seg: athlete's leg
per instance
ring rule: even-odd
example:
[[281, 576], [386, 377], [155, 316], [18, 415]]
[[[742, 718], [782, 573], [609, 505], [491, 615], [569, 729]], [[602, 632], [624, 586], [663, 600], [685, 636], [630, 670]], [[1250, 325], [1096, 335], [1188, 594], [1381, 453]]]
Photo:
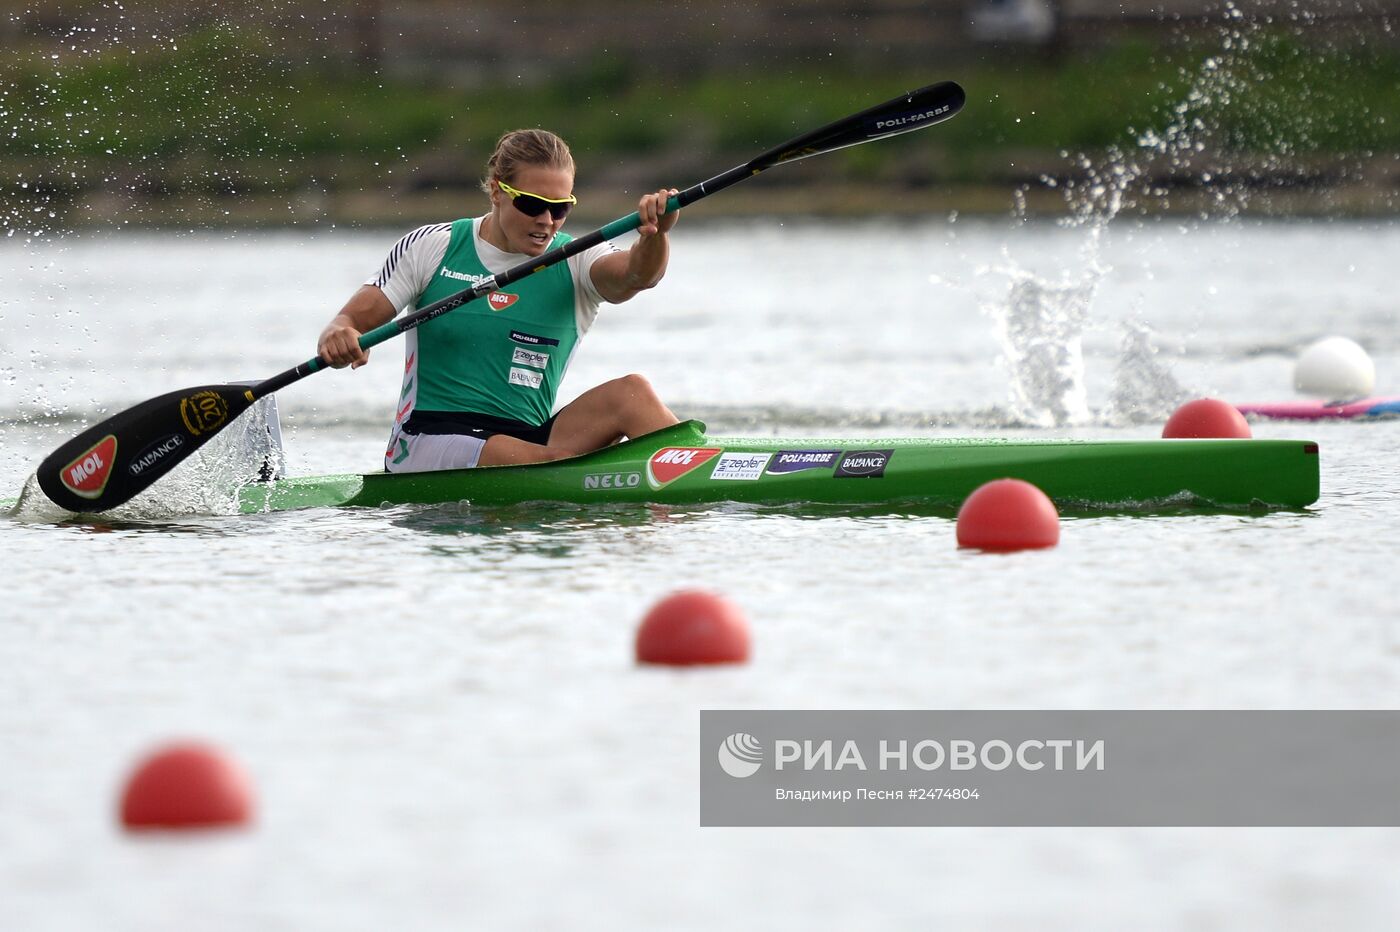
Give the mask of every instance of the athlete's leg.
[[477, 466], [516, 465], [543, 462], [565, 458], [574, 454], [569, 451], [559, 448], [531, 443], [505, 434], [496, 434], [487, 440], [478, 461]]
[[678, 419], [661, 400], [645, 377], [633, 374], [606, 382], [589, 390], [562, 409], [556, 417], [549, 440], [549, 446], [567, 449], [574, 455], [603, 448], [625, 438], [637, 437], [678, 423]]
[[660, 399], [644, 377], [633, 374], [604, 383], [589, 390], [563, 408], [556, 417], [547, 446], [531, 443], [503, 434], [494, 435], [487, 442], [480, 456], [479, 465], [517, 464], [549, 461], [601, 449], [626, 437], [635, 437], [676, 424], [678, 420]]

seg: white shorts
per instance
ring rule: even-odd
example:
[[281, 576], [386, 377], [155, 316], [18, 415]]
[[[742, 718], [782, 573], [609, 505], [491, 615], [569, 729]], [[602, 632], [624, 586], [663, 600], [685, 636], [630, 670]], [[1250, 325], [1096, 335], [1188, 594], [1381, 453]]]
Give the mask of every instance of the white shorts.
[[410, 434], [399, 432], [394, 435], [385, 459], [385, 469], [390, 472], [419, 472], [476, 467], [486, 442], [485, 438], [464, 434]]

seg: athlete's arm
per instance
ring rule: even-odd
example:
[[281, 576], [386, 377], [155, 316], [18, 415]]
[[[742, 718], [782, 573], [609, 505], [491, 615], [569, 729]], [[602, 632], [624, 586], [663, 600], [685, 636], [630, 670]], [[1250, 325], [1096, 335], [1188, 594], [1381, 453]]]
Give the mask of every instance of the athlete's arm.
[[342, 368], [348, 365], [356, 369], [368, 362], [369, 351], [360, 348], [358, 340], [361, 334], [389, 322], [396, 316], [397, 310], [379, 287], [367, 284], [360, 288], [320, 334], [316, 355], [333, 367]]
[[317, 355], [331, 366], [341, 368], [347, 365], [357, 368], [368, 362], [369, 353], [359, 347], [358, 339], [362, 333], [387, 323], [422, 293], [444, 256], [451, 237], [451, 223], [423, 226], [405, 235], [397, 242], [376, 274], [359, 289], [326, 327], [318, 340]]
[[663, 189], [655, 193], [643, 195], [637, 208], [642, 221], [638, 229], [639, 238], [628, 251], [610, 254], [593, 263], [590, 270], [591, 279], [600, 296], [609, 303], [622, 303], [659, 283], [665, 274], [669, 257], [668, 234], [679, 218], [679, 211], [666, 211], [668, 197], [677, 193], [677, 189]]

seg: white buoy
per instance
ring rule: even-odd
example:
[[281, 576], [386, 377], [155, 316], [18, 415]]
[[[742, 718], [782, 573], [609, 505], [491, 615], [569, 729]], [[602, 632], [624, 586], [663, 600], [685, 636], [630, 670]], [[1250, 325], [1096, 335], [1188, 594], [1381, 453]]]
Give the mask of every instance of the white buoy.
[[1369, 396], [1375, 387], [1375, 365], [1363, 348], [1347, 337], [1333, 336], [1318, 340], [1306, 348], [1296, 362], [1294, 372], [1294, 386], [1299, 392], [1327, 400], [1354, 400]]

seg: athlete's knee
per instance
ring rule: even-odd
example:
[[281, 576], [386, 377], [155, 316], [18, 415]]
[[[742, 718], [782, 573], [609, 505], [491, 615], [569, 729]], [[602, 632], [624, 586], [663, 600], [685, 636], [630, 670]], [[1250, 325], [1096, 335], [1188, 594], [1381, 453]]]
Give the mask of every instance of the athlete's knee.
[[615, 380], [623, 397], [632, 402], [650, 402], [657, 399], [657, 395], [649, 380], [644, 375], [634, 373], [619, 378]]

